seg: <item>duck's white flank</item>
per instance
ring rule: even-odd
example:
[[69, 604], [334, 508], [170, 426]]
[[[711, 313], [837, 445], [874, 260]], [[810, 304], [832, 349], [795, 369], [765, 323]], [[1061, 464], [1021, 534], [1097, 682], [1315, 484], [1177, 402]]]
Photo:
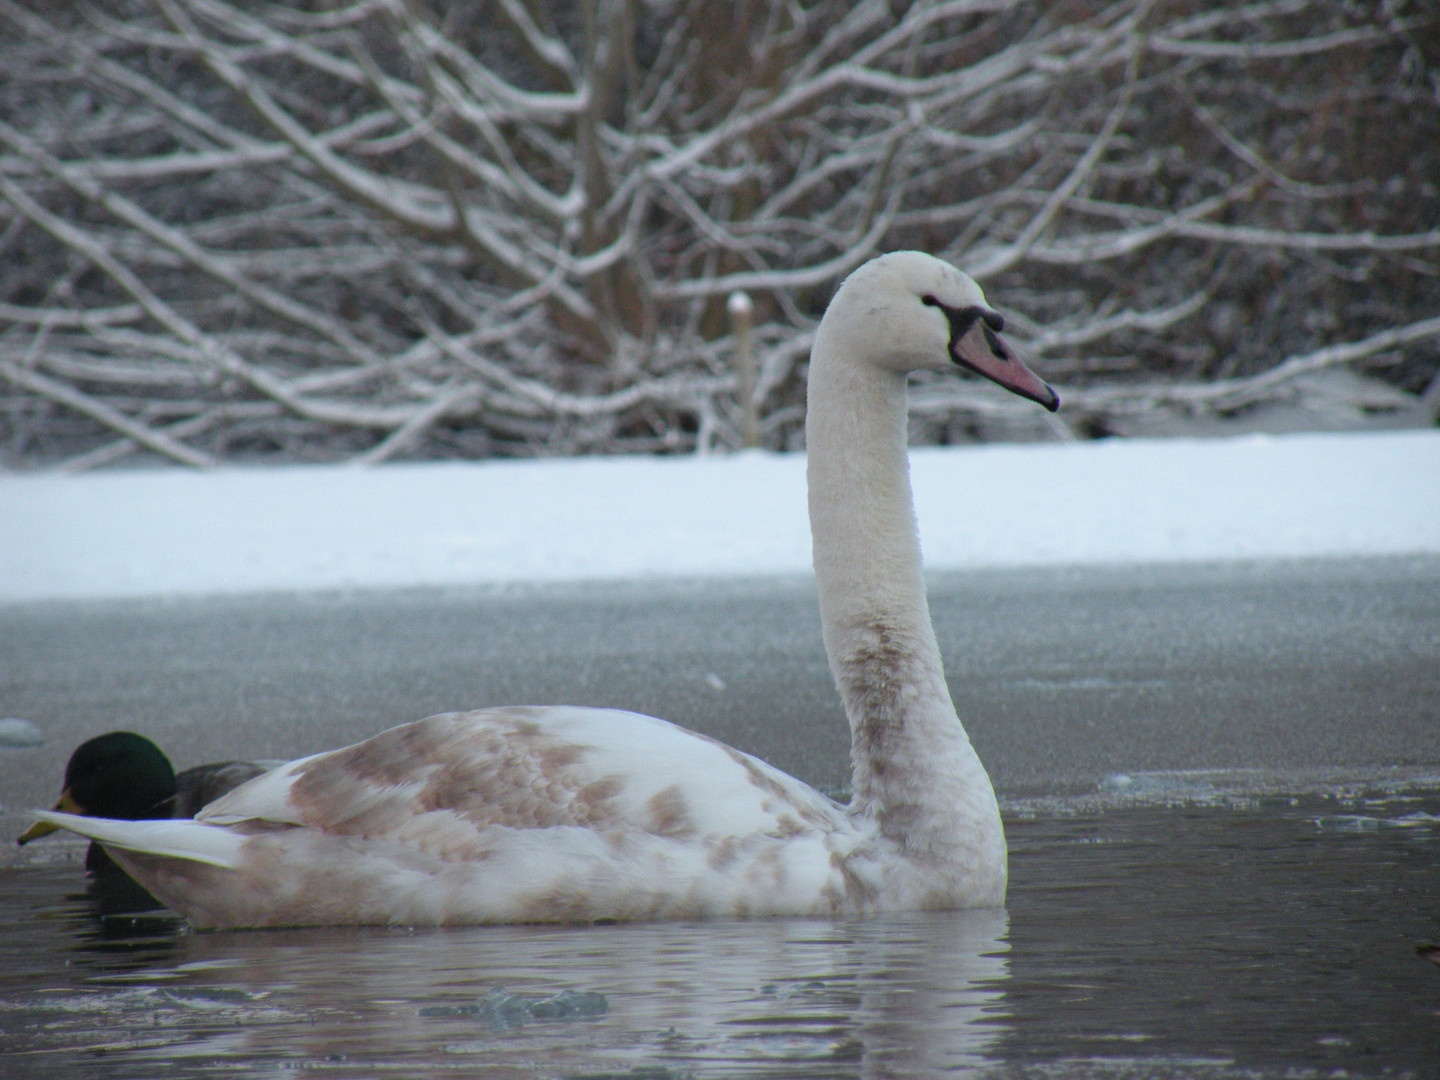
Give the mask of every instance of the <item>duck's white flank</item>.
[[811, 362], [808, 423], [810, 510], [825, 644], [851, 727], [854, 799], [845, 807], [752, 756], [658, 719], [620, 711], [569, 707], [510, 707], [436, 716], [392, 729], [356, 745], [291, 762], [243, 785], [203, 809], [194, 821], [111, 821], [46, 812], [42, 817], [99, 840], [144, 887], [202, 927], [378, 923], [427, 924], [766, 915], [824, 915], [1000, 905], [1006, 893], [1006, 847], [992, 786], [954, 711], [928, 612], [905, 453], [905, 373], [963, 364], [1053, 408], [1055, 396], [1013, 357], [994, 332], [1000, 323], [971, 279], [927, 255], [907, 251], [872, 260], [845, 280], [819, 327]]

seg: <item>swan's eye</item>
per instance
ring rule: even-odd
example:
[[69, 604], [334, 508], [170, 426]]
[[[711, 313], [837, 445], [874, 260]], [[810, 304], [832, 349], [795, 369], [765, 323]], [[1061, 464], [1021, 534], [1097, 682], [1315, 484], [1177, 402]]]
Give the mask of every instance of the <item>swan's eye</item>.
[[922, 304], [928, 306], [937, 307], [941, 306], [938, 300], [933, 295], [927, 294], [922, 297]]
[[986, 311], [983, 316], [985, 323], [995, 332], [1003, 332], [1005, 324], [1003, 317], [994, 312]]

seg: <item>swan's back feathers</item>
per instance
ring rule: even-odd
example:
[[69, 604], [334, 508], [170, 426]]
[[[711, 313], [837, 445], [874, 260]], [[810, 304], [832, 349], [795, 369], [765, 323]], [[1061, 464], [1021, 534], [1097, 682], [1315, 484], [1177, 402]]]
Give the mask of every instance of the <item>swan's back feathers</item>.
[[215, 825], [255, 821], [302, 826], [335, 835], [398, 839], [449, 848], [455, 858], [493, 826], [520, 830], [577, 827], [602, 833], [641, 832], [656, 836], [700, 840], [739, 835], [787, 835], [833, 828], [845, 815], [834, 803], [765, 763], [708, 738], [654, 718], [618, 710], [559, 707], [510, 707], [440, 715], [394, 728], [361, 743], [294, 761], [238, 788], [204, 809], [198, 819]]

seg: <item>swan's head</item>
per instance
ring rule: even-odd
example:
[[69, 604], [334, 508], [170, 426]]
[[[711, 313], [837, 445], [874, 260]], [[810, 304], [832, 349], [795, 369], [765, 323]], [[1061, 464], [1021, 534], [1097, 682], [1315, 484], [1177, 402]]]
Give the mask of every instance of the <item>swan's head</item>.
[[872, 362], [897, 370], [949, 370], [958, 364], [1054, 412], [1060, 402], [1055, 392], [1026, 366], [1001, 335], [1005, 320], [988, 305], [981, 289], [972, 279], [944, 261], [918, 251], [900, 251], [876, 257], [853, 272], [838, 290], [822, 323], [835, 321], [854, 355], [864, 355]]

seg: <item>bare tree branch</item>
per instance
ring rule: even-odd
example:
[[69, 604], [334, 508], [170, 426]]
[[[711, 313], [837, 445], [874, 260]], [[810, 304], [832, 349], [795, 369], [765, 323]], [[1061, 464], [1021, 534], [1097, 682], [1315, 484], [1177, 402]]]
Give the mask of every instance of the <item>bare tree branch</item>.
[[[191, 464], [238, 460], [374, 461], [419, 457], [726, 450], [753, 438], [777, 450], [802, 446], [805, 356], [824, 303], [845, 273], [883, 249], [925, 248], [969, 270], [1082, 419], [1160, 407], [1224, 413], [1295, 391], [1297, 375], [1339, 364], [1363, 364], [1415, 396], [1440, 386], [1440, 187], [1439, 18], [1418, 0], [1341, 7], [1318, 0], [1107, 0], [1081, 8], [979, 0], [925, 2], [585, 0], [576, 6], [512, 0], [476, 7], [396, 0], [251, 5], [225, 0], [95, 0], [83, 6], [0, 0], [0, 358], [9, 395], [0, 417], [0, 467], [90, 468], [154, 455]], [[1020, 406], [971, 386], [917, 385], [911, 437], [952, 441], [1025, 420]], [[742, 378], [724, 303], [738, 289], [752, 297], [755, 379]]]
[[24, 369], [6, 361], [0, 361], [0, 375], [19, 387], [87, 415], [101, 424], [181, 464], [200, 467], [214, 466], [217, 462], [211, 456], [191, 448], [122, 414], [102, 401], [97, 400], [68, 385], [53, 380], [37, 372]]

